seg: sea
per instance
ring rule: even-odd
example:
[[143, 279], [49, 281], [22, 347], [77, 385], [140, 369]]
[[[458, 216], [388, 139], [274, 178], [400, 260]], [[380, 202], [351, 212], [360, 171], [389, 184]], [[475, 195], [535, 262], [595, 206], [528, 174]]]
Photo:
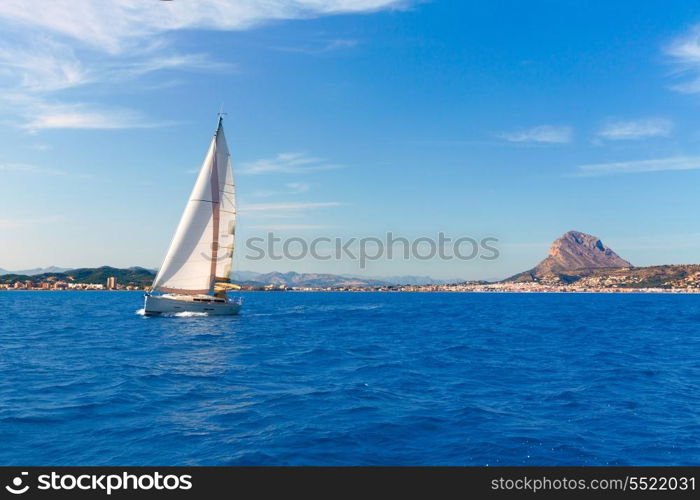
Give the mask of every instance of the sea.
[[0, 465], [687, 465], [700, 464], [700, 295], [668, 294], [534, 294], [314, 292], [247, 292], [239, 317], [191, 316], [143, 317], [142, 294], [134, 292], [0, 292]]

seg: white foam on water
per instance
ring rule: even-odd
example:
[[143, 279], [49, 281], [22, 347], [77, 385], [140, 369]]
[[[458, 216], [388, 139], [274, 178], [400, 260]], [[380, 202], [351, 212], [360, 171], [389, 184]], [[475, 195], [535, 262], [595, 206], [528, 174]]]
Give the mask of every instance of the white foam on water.
[[[208, 313], [204, 312], [198, 312], [182, 311], [184, 312], [170, 313], [163, 313], [158, 315], [158, 317], [181, 317], [185, 318], [190, 317], [205, 317], [209, 315]], [[150, 317], [145, 314], [145, 309], [141, 308], [134, 313], [145, 318]]]
[[174, 313], [173, 316], [176, 317], [203, 317], [208, 316], [208, 313], [202, 312], [198, 312], [184, 311], [182, 312]]

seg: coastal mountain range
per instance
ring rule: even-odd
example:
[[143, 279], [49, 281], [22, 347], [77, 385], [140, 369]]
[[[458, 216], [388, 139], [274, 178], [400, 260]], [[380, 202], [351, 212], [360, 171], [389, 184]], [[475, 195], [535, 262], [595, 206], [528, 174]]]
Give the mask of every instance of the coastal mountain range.
[[261, 274], [244, 271], [237, 272], [233, 271], [232, 280], [237, 283], [251, 285], [280, 285], [302, 287], [342, 287], [365, 286], [412, 285], [427, 285], [451, 283], [460, 280], [445, 280], [435, 279], [428, 276], [415, 276], [411, 275], [395, 276], [361, 276], [289, 272], [285, 273], [275, 272]]
[[370, 286], [385, 286], [391, 284], [387, 282], [366, 278], [362, 279], [331, 274], [307, 273], [286, 272], [288, 273], [270, 272], [252, 277], [245, 281], [238, 281], [239, 284], [250, 286], [261, 286], [270, 285], [292, 287], [317, 287], [321, 288], [330, 287], [347, 287]]
[[70, 270], [70, 268], [65, 268], [54, 266], [48, 266], [50, 267], [29, 269], [14, 271], [10, 271], [0, 268], [0, 276], [8, 274], [13, 274], [27, 276], [33, 276], [48, 273], [61, 273]]
[[[367, 287], [379, 286], [440, 284], [458, 280], [437, 280], [427, 276], [406, 276], [366, 277], [313, 273], [282, 272], [259, 273], [248, 271], [235, 271], [232, 275], [232, 281], [246, 287], [263, 287], [268, 285], [289, 287], [332, 288]], [[120, 284], [144, 287], [150, 286], [158, 270], [139, 267], [123, 269], [106, 266], [95, 268], [68, 269], [51, 266], [52, 267], [12, 272], [0, 269], [0, 282], [8, 282], [33, 280], [42, 281], [51, 278], [57, 280], [81, 283], [103, 283], [111, 276], [115, 277]]]

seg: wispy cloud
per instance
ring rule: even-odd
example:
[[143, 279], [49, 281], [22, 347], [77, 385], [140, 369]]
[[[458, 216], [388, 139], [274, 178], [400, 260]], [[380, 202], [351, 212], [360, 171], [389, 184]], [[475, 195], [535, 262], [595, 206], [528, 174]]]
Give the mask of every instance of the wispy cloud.
[[278, 194], [278, 192], [273, 190], [257, 190], [252, 192], [247, 196], [249, 196], [253, 198], [268, 198]]
[[57, 105], [49, 105], [42, 103], [36, 105], [31, 116], [27, 115], [27, 119], [22, 128], [32, 131], [47, 129], [114, 129], [137, 128], [150, 128], [174, 124], [166, 121], [158, 122], [152, 121], [140, 113], [127, 109], [119, 109], [111, 108], [105, 109], [85, 104], [69, 105], [65, 104]]
[[312, 209], [340, 206], [340, 202], [286, 202], [282, 203], [270, 203], [248, 204], [241, 207], [241, 212], [258, 212], [281, 211], [293, 211], [297, 212]]
[[4, 68], [0, 75], [3, 86], [26, 92], [43, 92], [56, 91], [85, 84], [92, 80], [88, 71], [83, 65], [69, 46], [59, 43], [44, 35], [40, 35], [36, 39], [16, 45], [5, 41], [0, 47], [0, 64]]
[[44, 129], [103, 129], [148, 128], [171, 125], [170, 121], [150, 119], [141, 113], [130, 109], [83, 102], [62, 102], [53, 97], [70, 88], [97, 83], [115, 84], [138, 78], [148, 73], [169, 69], [188, 70], [221, 70], [227, 66], [212, 61], [201, 55], [155, 57], [140, 61], [122, 61], [116, 64], [96, 62], [88, 71], [75, 58], [70, 50], [66, 49], [64, 58], [59, 57], [56, 51], [51, 54], [42, 53], [39, 47], [26, 53], [21, 50], [13, 53], [0, 48], [0, 92], [0, 102], [6, 110], [20, 120], [20, 127], [32, 131]]
[[671, 61], [676, 64], [677, 70], [674, 76], [685, 79], [684, 81], [671, 86], [672, 89], [683, 93], [700, 93], [700, 24], [690, 29], [687, 33], [671, 41], [664, 49], [665, 54], [670, 57]]
[[285, 190], [258, 190], [251, 192], [248, 196], [252, 198], [269, 198], [275, 196], [294, 194], [300, 194], [308, 192], [312, 188], [310, 184], [303, 182], [293, 182], [285, 184]]
[[136, 0], [55, 0], [43, 3], [41, 8], [27, 9], [26, 0], [4, 0], [0, 5], [0, 18], [9, 19], [16, 23], [42, 28], [64, 38], [69, 38], [110, 53], [119, 53], [145, 39], [164, 32], [185, 29], [244, 30], [277, 20], [311, 18], [328, 15], [370, 12], [390, 8], [401, 8], [408, 3], [403, 0], [278, 0], [263, 2], [256, 0], [199, 0], [195, 7], [189, 2], [178, 1], [168, 2], [144, 2]]
[[239, 209], [240, 213], [252, 217], [277, 218], [281, 219], [298, 217], [304, 215], [307, 211], [341, 206], [341, 202], [284, 202], [282, 203], [271, 203], [243, 204]]
[[296, 230], [312, 230], [327, 229], [333, 226], [321, 225], [316, 225], [294, 224], [279, 224], [275, 225], [255, 225], [250, 227], [256, 229], [273, 231]]
[[34, 165], [18, 163], [0, 163], [0, 173], [27, 175], [56, 176], [65, 177], [69, 179], [93, 179], [93, 176], [89, 174], [77, 173], [72, 173], [61, 169], [41, 167]]
[[42, 168], [34, 165], [13, 163], [0, 163], [0, 172], [9, 172], [27, 174], [61, 175], [65, 175], [67, 174], [64, 170]]
[[533, 128], [510, 132], [504, 132], [497, 135], [510, 142], [527, 143], [525, 142], [536, 143], [561, 144], [571, 142], [573, 133], [572, 128], [567, 126], [559, 126], [542, 125]]
[[353, 48], [357, 46], [360, 42], [354, 39], [340, 39], [320, 39], [303, 45], [293, 46], [283, 46], [275, 47], [275, 49], [280, 51], [304, 54], [313, 55], [320, 55], [340, 50]]
[[316, 171], [334, 169], [341, 167], [335, 164], [329, 163], [325, 160], [321, 158], [309, 157], [301, 153], [281, 153], [273, 158], [261, 159], [251, 162], [243, 163], [237, 171], [242, 174], [292, 173], [308, 173]]
[[[14, 114], [14, 120], [24, 118], [23, 127], [34, 130], [45, 128], [120, 128], [141, 126], [142, 121], [123, 116], [130, 110], [111, 110], [102, 105], [100, 114], [66, 115], [37, 118], [37, 107], [51, 105], [85, 107], [87, 103], [58, 101], [62, 91], [85, 85], [112, 85], [150, 73], [170, 70], [224, 71], [232, 69], [231, 64], [215, 60], [205, 54], [181, 54], [174, 51], [171, 44], [172, 34], [178, 31], [191, 29], [210, 30], [246, 30], [269, 22], [290, 19], [303, 19], [331, 15], [371, 12], [384, 9], [400, 9], [407, 3], [403, 0], [276, 0], [268, 2], [253, 0], [200, 0], [194, 5], [187, 1], [91, 0], [54, 0], [29, 8], [25, 0], [1, 0], [0, 5], [0, 31], [4, 34], [0, 46], [0, 98], [7, 113]], [[354, 41], [336, 39], [317, 49], [327, 51], [350, 46]], [[22, 100], [11, 98], [18, 94], [32, 97]], [[152, 125], [164, 123], [158, 120], [145, 120]]]
[[303, 193], [309, 191], [311, 187], [309, 183], [303, 182], [293, 182], [285, 184], [292, 194], [297, 194]]
[[608, 140], [629, 140], [654, 137], [668, 137], [671, 133], [673, 129], [673, 122], [667, 119], [661, 118], [648, 118], [646, 119], [627, 121], [617, 121], [606, 124], [598, 133], [598, 136]]
[[689, 170], [700, 169], [700, 157], [697, 156], [693, 157], [674, 157], [623, 162], [616, 162], [592, 164], [587, 164], [578, 166], [576, 176], [583, 176], [585, 177], [620, 174], [626, 174], [678, 170]]
[[167, 70], [194, 71], [209, 71], [226, 72], [233, 71], [235, 68], [232, 64], [214, 60], [209, 55], [203, 54], [172, 54], [158, 55], [141, 60], [131, 61], [133, 62], [126, 61], [112, 67], [107, 66], [103, 69], [105, 77], [115, 77], [119, 79], [135, 78], [150, 73]]

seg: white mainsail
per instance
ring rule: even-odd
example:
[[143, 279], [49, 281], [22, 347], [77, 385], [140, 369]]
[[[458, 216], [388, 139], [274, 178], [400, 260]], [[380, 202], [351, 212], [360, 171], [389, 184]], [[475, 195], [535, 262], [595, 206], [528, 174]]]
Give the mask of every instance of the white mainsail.
[[235, 189], [230, 157], [224, 134], [221, 117], [218, 126], [181, 219], [162, 265], [152, 285], [152, 289], [164, 292], [182, 294], [200, 294], [213, 292], [215, 281], [229, 281], [233, 255], [236, 211], [235, 210]]

